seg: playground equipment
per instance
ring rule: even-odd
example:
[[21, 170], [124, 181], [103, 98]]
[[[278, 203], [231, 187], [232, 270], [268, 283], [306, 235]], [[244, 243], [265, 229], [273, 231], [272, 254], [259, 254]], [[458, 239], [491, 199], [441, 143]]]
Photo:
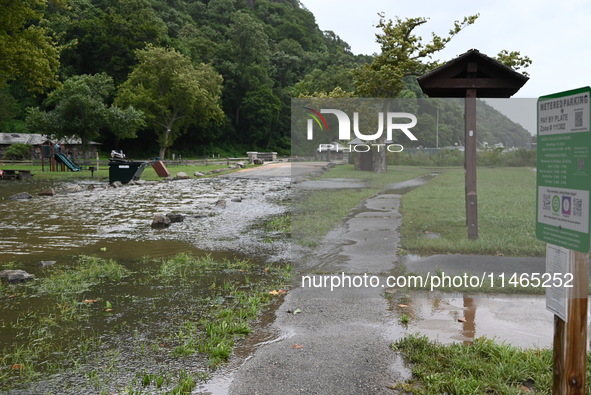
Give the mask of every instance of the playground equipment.
[[68, 168], [72, 171], [76, 172], [81, 170], [81, 167], [78, 166], [69, 159], [68, 160], [67, 156], [61, 153], [56, 153], [54, 156], [57, 161], [62, 163]]

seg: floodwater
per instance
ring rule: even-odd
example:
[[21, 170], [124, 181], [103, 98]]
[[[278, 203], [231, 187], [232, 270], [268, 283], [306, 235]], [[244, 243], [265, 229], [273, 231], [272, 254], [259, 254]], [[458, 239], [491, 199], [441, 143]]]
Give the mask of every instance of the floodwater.
[[392, 298], [390, 307], [398, 317], [405, 315], [410, 320], [401, 333], [420, 333], [435, 341], [443, 343], [460, 342], [470, 344], [475, 338], [484, 337], [522, 348], [552, 348], [554, 324], [553, 315], [545, 308], [545, 295], [490, 294], [486, 293], [456, 293], [413, 291], [401, 298]]
[[[268, 251], [268, 245], [259, 241], [256, 232], [257, 223], [264, 217], [283, 213], [289, 200], [289, 178], [256, 179], [216, 178], [151, 183], [147, 185], [127, 186], [120, 188], [107, 188], [107, 184], [87, 182], [76, 183], [85, 190], [73, 193], [60, 193], [71, 184], [60, 184], [0, 181], [0, 198], [5, 198], [19, 192], [29, 192], [35, 196], [29, 200], [3, 200], [0, 213], [0, 262], [15, 260], [24, 261], [56, 260], [65, 254], [83, 254], [113, 251], [116, 256], [140, 257], [146, 255], [163, 255], [194, 248], [213, 251], [232, 250], [251, 255], [275, 256], [277, 251]], [[154, 214], [180, 213], [185, 217], [182, 223], [173, 223], [168, 229], [154, 230], [151, 225]], [[55, 196], [45, 197], [35, 195], [51, 186], [58, 192]], [[225, 208], [220, 208], [215, 204], [220, 200], [226, 200]]]
[[[109, 188], [105, 182], [82, 181], [70, 183], [0, 181], [0, 266], [23, 269], [41, 278], [72, 264], [76, 255], [91, 255], [120, 262], [131, 273], [119, 282], [106, 281], [78, 295], [78, 310], [83, 316], [58, 328], [42, 324], [40, 328], [51, 328], [46, 336], [63, 336], [65, 346], [53, 355], [43, 355], [41, 365], [67, 360], [68, 371], [43, 378], [8, 393], [13, 394], [44, 393], [48, 392], [65, 394], [117, 392], [149, 373], [179, 377], [185, 371], [196, 374], [209, 372], [205, 355], [199, 353], [187, 358], [171, 357], [172, 344], [187, 330], [186, 322], [198, 322], [211, 303], [222, 303], [224, 297], [218, 288], [230, 283], [242, 289], [263, 284], [266, 277], [263, 270], [270, 263], [281, 265], [290, 261], [289, 241], [286, 235], [274, 235], [263, 227], [265, 222], [288, 211], [291, 195], [289, 176], [260, 179], [226, 178], [184, 180]], [[39, 320], [52, 320], [51, 311], [60, 300], [52, 296], [29, 294], [17, 285], [0, 294], [0, 350], [23, 345], [44, 335], [34, 332]], [[197, 256], [209, 255], [216, 261], [247, 259], [255, 266], [251, 272], [225, 271], [204, 274], [186, 281], [161, 279], [158, 275], [162, 261], [153, 258], [169, 258], [181, 252]], [[239, 344], [233, 353], [241, 361], [261, 343], [272, 339], [277, 335], [265, 330], [281, 298], [255, 323], [255, 334]], [[185, 220], [160, 231], [150, 228], [154, 214], [182, 214]], [[10, 200], [6, 198], [20, 192], [30, 192], [34, 197], [29, 200]], [[56, 189], [56, 196], [37, 196], [49, 187]], [[38, 266], [39, 261], [56, 261], [56, 265], [43, 268]], [[82, 188], [80, 192], [64, 193], [73, 184]], [[18, 372], [13, 369], [9, 379], [18, 384]], [[105, 313], [106, 301], [114, 306], [113, 312]], [[0, 378], [3, 372], [10, 371], [10, 366], [0, 366]], [[86, 299], [99, 301], [86, 304]]]

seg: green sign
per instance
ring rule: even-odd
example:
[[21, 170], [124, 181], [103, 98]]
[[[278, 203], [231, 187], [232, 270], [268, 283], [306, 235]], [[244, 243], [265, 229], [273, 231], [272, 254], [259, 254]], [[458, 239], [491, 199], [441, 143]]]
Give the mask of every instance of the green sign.
[[558, 93], [538, 98], [537, 106], [537, 119], [538, 123], [537, 140], [537, 216], [536, 235], [538, 239], [569, 249], [585, 253], [590, 251], [590, 238], [589, 225], [591, 221], [590, 201], [591, 185], [591, 128], [590, 124], [591, 108], [591, 88], [586, 87]]

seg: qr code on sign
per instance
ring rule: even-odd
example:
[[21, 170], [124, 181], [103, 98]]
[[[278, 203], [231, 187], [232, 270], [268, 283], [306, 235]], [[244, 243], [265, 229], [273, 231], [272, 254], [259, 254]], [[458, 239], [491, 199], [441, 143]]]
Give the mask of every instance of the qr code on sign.
[[543, 194], [542, 205], [543, 212], [544, 211], [549, 211], [551, 207], [551, 194]]
[[575, 111], [574, 114], [575, 119], [574, 120], [574, 126], [577, 127], [582, 127], [583, 125], [583, 111]]
[[572, 205], [572, 215], [575, 216], [582, 217], [582, 199], [573, 198]]

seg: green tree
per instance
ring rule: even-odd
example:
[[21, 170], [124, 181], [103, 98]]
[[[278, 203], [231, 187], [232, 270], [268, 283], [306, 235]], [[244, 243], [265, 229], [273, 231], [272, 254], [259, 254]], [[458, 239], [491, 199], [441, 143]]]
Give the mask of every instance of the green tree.
[[162, 45], [168, 40], [167, 27], [148, 0], [108, 0], [91, 2], [76, 0], [71, 0], [74, 4], [69, 13], [70, 20], [65, 29], [65, 39], [73, 43], [64, 50], [62, 61], [70, 68], [69, 72], [75, 74], [92, 74], [104, 72], [112, 76], [117, 84], [122, 83], [126, 78], [134, 62], [134, 51], [145, 47], [146, 44]]
[[[415, 29], [426, 23], [429, 19], [421, 17], [401, 19], [396, 17], [395, 21], [387, 20], [381, 13], [378, 28], [382, 29], [381, 33], [376, 35], [377, 41], [381, 47], [381, 53], [375, 57], [371, 63], [361, 66], [354, 71], [357, 91], [361, 96], [391, 98], [400, 97], [406, 88], [405, 77], [422, 75], [440, 65], [439, 61], [433, 59], [434, 55], [440, 51], [459, 33], [478, 19], [478, 14], [465, 17], [462, 21], [456, 21], [446, 36], [440, 36], [432, 33], [430, 41], [426, 43], [415, 33]], [[500, 61], [511, 66], [522, 67], [527, 67], [531, 62], [527, 57], [523, 57], [517, 52], [500, 51], [499, 55]], [[374, 153], [373, 170], [376, 172], [383, 172], [387, 171], [385, 150]], [[384, 108], [384, 112], [388, 112], [388, 108]]]
[[376, 35], [376, 41], [381, 45], [381, 53], [374, 58], [372, 62], [355, 70], [355, 81], [358, 93], [363, 96], [372, 97], [397, 97], [404, 88], [404, 77], [410, 75], [419, 76], [436, 67], [439, 63], [433, 60], [433, 55], [445, 48], [452, 38], [459, 33], [466, 27], [474, 23], [478, 17], [478, 14], [465, 17], [462, 22], [456, 21], [446, 37], [442, 37], [433, 33], [430, 43], [423, 43], [422, 39], [413, 32], [429, 20], [423, 17], [401, 19], [397, 17], [395, 21], [385, 19], [384, 14], [380, 14], [380, 21], [376, 27], [382, 29], [382, 33]]
[[83, 75], [71, 77], [59, 88], [52, 92], [43, 104], [49, 111], [44, 111], [37, 108], [29, 108], [26, 120], [29, 130], [39, 131], [59, 139], [64, 138], [80, 138], [84, 146], [98, 137], [103, 129], [109, 130], [119, 138], [130, 138], [135, 137], [136, 131], [145, 125], [142, 113], [130, 106], [124, 109], [116, 106], [107, 104], [107, 100], [111, 97], [115, 90], [113, 80], [110, 76], [102, 73], [94, 75]]
[[149, 46], [142, 50], [137, 50], [136, 55], [139, 63], [130, 74], [128, 79], [120, 87], [116, 103], [123, 106], [132, 105], [145, 113], [148, 126], [154, 130], [158, 138], [160, 149], [159, 156], [163, 157], [167, 148], [172, 146], [176, 138], [185, 132], [190, 125], [212, 120], [216, 121], [223, 119], [223, 113], [220, 107], [222, 77], [209, 65], [202, 64], [194, 66], [190, 59], [175, 50], [158, 47]]
[[[29, 90], [41, 93], [58, 85], [56, 74], [60, 64], [59, 59], [61, 49], [57, 44], [51, 32], [41, 25], [47, 5], [48, 0], [10, 1], [2, 0], [0, 6], [0, 87], [4, 86], [8, 81], [21, 80]], [[53, 3], [61, 4], [61, 0], [53, 0]]]

